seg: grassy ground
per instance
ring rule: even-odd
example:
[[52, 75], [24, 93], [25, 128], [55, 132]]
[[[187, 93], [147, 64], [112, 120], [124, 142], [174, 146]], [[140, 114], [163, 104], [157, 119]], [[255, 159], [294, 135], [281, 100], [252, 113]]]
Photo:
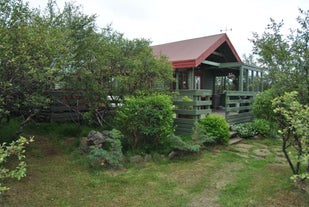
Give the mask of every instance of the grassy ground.
[[30, 145], [27, 154], [28, 176], [20, 181], [10, 181], [6, 184], [12, 188], [0, 198], [0, 206], [9, 206], [31, 207], [42, 206], [46, 207], [53, 206], [72, 206], [77, 207], [81, 206], [136, 207], [169, 206], [174, 207], [201, 206], [222, 207], [257, 206], [281, 206], [285, 207], [294, 206], [305, 207], [309, 206], [309, 193], [296, 188], [289, 178], [290, 170], [280, 151], [280, 145], [279, 141], [259, 140], [250, 140], [236, 145], [224, 147], [214, 147], [199, 154], [185, 157], [170, 161], [164, 159], [154, 162], [149, 162], [142, 166], [137, 167], [131, 166], [117, 171], [109, 170], [99, 170], [90, 169], [84, 158], [76, 152], [69, 152], [65, 149], [73, 149], [77, 142], [75, 138], [70, 138], [55, 142], [43, 136], [36, 136], [36, 141]]

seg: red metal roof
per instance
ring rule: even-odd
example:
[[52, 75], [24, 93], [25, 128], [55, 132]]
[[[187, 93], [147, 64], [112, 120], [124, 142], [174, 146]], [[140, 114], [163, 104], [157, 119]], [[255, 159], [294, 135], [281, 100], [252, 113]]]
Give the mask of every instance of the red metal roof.
[[227, 35], [225, 34], [220, 34], [191, 39], [164, 44], [152, 46], [154, 54], [158, 55], [162, 54], [167, 56], [173, 65], [174, 68], [187, 68], [196, 67], [199, 65], [219, 47], [224, 43], [228, 43], [227, 44], [234, 56], [237, 62], [241, 62], [241, 60], [232, 44], [229, 39]]

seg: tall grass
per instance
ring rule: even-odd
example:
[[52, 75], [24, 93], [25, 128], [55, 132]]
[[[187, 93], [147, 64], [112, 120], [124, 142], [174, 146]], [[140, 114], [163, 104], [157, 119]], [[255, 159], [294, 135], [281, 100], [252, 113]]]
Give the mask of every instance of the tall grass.
[[16, 134], [17, 130], [18, 131], [21, 120], [16, 118], [14, 119], [10, 119], [9, 122], [3, 121], [0, 124], [0, 143], [5, 142], [9, 142], [13, 140], [17, 139]]

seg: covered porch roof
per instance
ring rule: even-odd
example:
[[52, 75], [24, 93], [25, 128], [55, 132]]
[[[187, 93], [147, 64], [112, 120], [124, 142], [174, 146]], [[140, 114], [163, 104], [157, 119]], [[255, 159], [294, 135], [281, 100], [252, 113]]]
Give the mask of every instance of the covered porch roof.
[[[228, 37], [225, 33], [220, 34], [191, 39], [158, 45], [152, 46], [154, 54], [159, 55], [166, 55], [171, 62], [174, 68], [191, 68], [196, 67], [203, 63], [207, 64], [211, 64], [212, 62], [217, 63], [242, 62], [234, 47]], [[208, 62], [203, 62], [207, 59]]]

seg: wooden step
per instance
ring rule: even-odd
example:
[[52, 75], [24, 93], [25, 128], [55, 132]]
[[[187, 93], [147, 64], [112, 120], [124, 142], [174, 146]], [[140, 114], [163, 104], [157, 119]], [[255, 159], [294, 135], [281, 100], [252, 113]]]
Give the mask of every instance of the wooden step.
[[231, 138], [229, 141], [229, 145], [237, 144], [238, 143], [242, 141], [242, 138], [238, 137], [234, 137], [236, 138]]

